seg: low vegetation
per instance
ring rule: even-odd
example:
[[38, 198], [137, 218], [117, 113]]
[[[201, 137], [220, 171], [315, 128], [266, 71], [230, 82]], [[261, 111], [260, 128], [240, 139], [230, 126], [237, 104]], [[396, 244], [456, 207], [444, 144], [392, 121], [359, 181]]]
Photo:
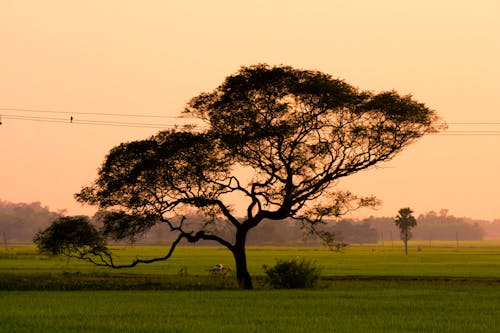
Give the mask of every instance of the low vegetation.
[[315, 287], [319, 279], [321, 270], [313, 261], [302, 258], [295, 258], [293, 259], [278, 259], [276, 265], [269, 267], [266, 265], [263, 266], [266, 275], [264, 280], [266, 284], [275, 289], [285, 289], [308, 288]]

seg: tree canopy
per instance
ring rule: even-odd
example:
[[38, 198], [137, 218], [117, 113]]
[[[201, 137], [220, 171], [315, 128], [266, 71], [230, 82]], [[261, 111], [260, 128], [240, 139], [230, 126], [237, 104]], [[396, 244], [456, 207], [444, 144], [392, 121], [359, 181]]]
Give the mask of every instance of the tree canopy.
[[34, 242], [42, 253], [47, 253], [53, 255], [65, 255], [71, 257], [77, 257], [91, 253], [97, 255], [101, 253], [107, 253], [107, 249], [104, 243], [104, 239], [96, 228], [90, 222], [89, 218], [85, 216], [60, 217], [53, 222], [48, 228], [36, 234], [34, 238]]
[[[148, 139], [121, 144], [110, 151], [98, 173], [97, 179], [75, 196], [78, 201], [98, 206], [102, 210], [103, 232], [107, 237], [134, 239], [159, 222], [179, 235], [173, 247], [183, 238], [191, 242], [206, 240], [217, 242], [233, 252], [239, 285], [244, 288], [252, 288], [252, 282], [246, 266], [245, 243], [248, 232], [263, 221], [277, 221], [292, 218], [312, 233], [325, 218], [336, 218], [353, 209], [376, 204], [377, 200], [372, 197], [364, 198], [336, 188], [338, 180], [392, 158], [406, 147], [424, 135], [438, 131], [442, 125], [436, 113], [410, 96], [401, 96], [392, 91], [377, 94], [359, 90], [343, 81], [318, 71], [295, 69], [291, 67], [261, 64], [242, 68], [211, 92], [199, 94], [187, 104], [183, 114], [204, 120], [206, 127], [192, 126], [162, 131]], [[205, 224], [194, 230], [185, 216], [193, 210], [205, 217]], [[224, 238], [216, 232], [221, 228], [232, 229], [233, 239]]]

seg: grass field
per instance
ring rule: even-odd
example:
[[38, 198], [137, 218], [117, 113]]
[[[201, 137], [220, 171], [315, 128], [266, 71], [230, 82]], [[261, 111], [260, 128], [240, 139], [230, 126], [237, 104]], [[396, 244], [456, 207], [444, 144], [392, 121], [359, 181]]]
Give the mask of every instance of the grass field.
[[[364, 276], [447, 277], [469, 277], [500, 278], [500, 242], [462, 242], [459, 249], [454, 242], [434, 242], [431, 248], [419, 243], [412, 243], [409, 256], [405, 257], [402, 248], [376, 245], [370, 246], [350, 246], [339, 252], [332, 251], [322, 247], [248, 247], [248, 263], [250, 273], [255, 276], [264, 274], [262, 264], [271, 265], [279, 258], [287, 258], [302, 257], [316, 261], [322, 268], [322, 275], [327, 277]], [[168, 261], [145, 265], [140, 265], [131, 269], [115, 270], [97, 267], [85, 262], [63, 258], [51, 258], [39, 255], [33, 245], [27, 245], [0, 250], [0, 274], [32, 274], [69, 272], [92, 273], [111, 273], [170, 275], [177, 274], [181, 268], [186, 269], [189, 275], [207, 275], [210, 268], [217, 263], [222, 263], [227, 267], [234, 267], [233, 257], [226, 249], [218, 247], [180, 247]], [[130, 247], [116, 246], [115, 253], [121, 263], [128, 263], [137, 256], [147, 258], [164, 255], [166, 248], [159, 246], [146, 246]], [[423, 246], [422, 251], [418, 252], [415, 247]]]
[[[454, 243], [434, 242], [432, 247], [412, 242], [410, 255], [405, 257], [401, 247], [381, 246], [350, 246], [340, 252], [333, 252], [323, 248], [297, 248], [263, 247], [248, 248], [250, 272], [257, 277], [263, 275], [262, 264], [272, 265], [277, 258], [303, 257], [314, 260], [323, 268], [323, 279], [318, 288], [310, 290], [272, 290], [259, 288], [253, 291], [234, 290], [234, 284], [213, 280], [208, 273], [209, 268], [216, 263], [234, 266], [229, 252], [216, 247], [181, 247], [169, 261], [118, 271], [98, 267], [82, 262], [38, 255], [33, 246], [21, 246], [0, 250], [0, 332], [255, 332], [500, 332], [500, 242], [461, 242], [458, 249]], [[116, 247], [116, 253], [124, 263], [139, 254], [149, 256], [163, 254], [164, 247]], [[183, 277], [176, 275], [182, 266], [189, 274]], [[419, 253], [415, 248], [419, 245], [424, 247]], [[70, 291], [60, 289], [79, 289]]]
[[138, 291], [0, 292], [0, 331], [13, 333], [22, 332], [225, 332], [437, 332], [497, 332], [500, 327], [500, 318], [498, 309], [500, 292], [498, 286], [493, 287], [485, 283], [450, 282], [445, 284], [419, 281], [387, 281], [383, 282], [363, 281], [340, 281], [333, 288], [318, 290], [259, 290], [251, 292], [238, 290], [212, 291]]

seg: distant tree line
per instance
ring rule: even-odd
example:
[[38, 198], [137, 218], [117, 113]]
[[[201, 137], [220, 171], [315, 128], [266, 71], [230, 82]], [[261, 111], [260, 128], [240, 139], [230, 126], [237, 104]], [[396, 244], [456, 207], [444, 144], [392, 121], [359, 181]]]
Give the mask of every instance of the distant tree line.
[[[486, 233], [482, 226], [474, 220], [470, 219], [456, 217], [448, 214], [448, 210], [442, 210], [438, 213], [433, 211], [417, 216], [417, 223], [416, 227], [412, 229], [412, 240], [480, 240], [484, 239]], [[394, 219], [389, 217], [370, 217], [362, 220], [377, 231], [379, 241], [400, 241], [400, 231], [394, 223]], [[497, 223], [497, 227], [500, 231], [500, 223]]]
[[42, 206], [40, 202], [24, 203], [13, 203], [0, 200], [0, 240], [3, 242], [31, 242], [35, 233], [49, 226], [51, 222], [61, 216], [63, 212], [51, 212], [48, 207]]
[[[484, 227], [488, 227], [491, 232], [500, 232], [500, 220], [479, 222], [468, 218], [461, 218], [449, 215], [447, 210], [442, 210], [438, 213], [432, 211], [418, 216], [416, 225], [412, 230], [412, 240], [464, 240], [483, 240], [486, 235]], [[350, 244], [365, 244], [389, 241], [400, 241], [400, 230], [394, 223], [394, 217], [369, 217], [360, 220], [350, 219], [343, 219], [337, 222], [327, 222], [322, 229], [335, 235], [336, 240]], [[265, 223], [259, 226], [249, 234], [248, 243], [252, 245], [315, 245], [321, 242], [318, 238], [303, 232], [298, 225], [289, 219], [272, 223]], [[145, 235], [144, 242], [158, 242], [169, 236], [162, 233], [159, 228]]]
[[471, 224], [476, 224], [480, 226], [484, 232], [486, 237], [490, 239], [500, 239], [500, 219], [494, 219], [493, 221], [485, 220], [476, 220], [469, 218], [464, 218], [464, 222]]
[[[412, 229], [412, 240], [481, 240], [485, 237], [494, 238], [500, 238], [500, 220], [486, 221], [456, 217], [449, 214], [446, 209], [439, 212], [428, 212], [417, 217], [417, 226]], [[27, 243], [32, 241], [35, 233], [49, 226], [51, 222], [61, 216], [64, 212], [53, 212], [47, 207], [42, 206], [40, 202], [26, 203], [13, 203], [0, 200], [0, 242], [4, 242], [4, 236], [9, 243], [20, 242]], [[323, 226], [323, 230], [327, 231], [335, 235], [335, 240], [349, 244], [366, 244], [380, 242], [400, 241], [400, 231], [394, 223], [394, 217], [369, 217], [360, 220], [350, 219], [345, 219], [335, 222], [331, 221]], [[248, 245], [319, 245], [322, 240], [306, 233], [291, 219], [267, 223], [263, 223], [249, 233], [248, 240]], [[160, 225], [153, 228], [141, 237], [136, 239], [137, 243], [158, 244], [163, 244], [176, 238], [168, 230]], [[200, 216], [191, 216], [190, 220], [194, 231], [201, 224], [206, 225], [205, 229], [224, 234], [229, 238], [231, 231], [231, 226], [209, 220]], [[91, 218], [99, 225], [99, 214]]]
[[[297, 222], [290, 219], [286, 219], [281, 221], [273, 221], [269, 223], [264, 223], [254, 228], [248, 236], [247, 243], [254, 246], [265, 245], [277, 245], [304, 246], [320, 245], [323, 241], [315, 235], [309, 233], [300, 227]], [[337, 222], [330, 221], [319, 230], [330, 232], [334, 237], [335, 241], [346, 243], [377, 243], [377, 231], [368, 224], [369, 223], [345, 219]], [[146, 243], [159, 243], [176, 238], [160, 226], [155, 227], [140, 240]], [[220, 223], [217, 223], [217, 228], [214, 227], [213, 232], [224, 235], [230, 239], [231, 235], [228, 225], [228, 230], [224, 230]], [[205, 223], [201, 217], [195, 218], [191, 217], [191, 221], [197, 221], [192, 224]], [[194, 225], [192, 229], [197, 229]]]
[[[412, 240], [461, 240], [483, 240], [486, 235], [483, 226], [489, 227], [488, 231], [500, 231], [500, 219], [493, 222], [485, 221], [476, 221], [472, 219], [454, 217], [443, 210], [438, 213], [430, 211], [417, 217], [417, 224], [412, 230]], [[336, 222], [330, 221], [323, 226], [322, 230], [327, 231], [335, 235], [335, 240], [349, 244], [366, 244], [392, 241], [400, 241], [400, 230], [394, 223], [394, 217], [370, 217], [359, 220], [351, 219], [343, 219]], [[306, 233], [292, 220], [287, 219], [282, 221], [277, 221], [260, 225], [249, 234], [248, 245], [317, 245], [321, 243], [320, 239]], [[167, 231], [157, 227], [145, 235], [142, 241], [148, 243], [162, 242], [166, 239], [170, 239]], [[204, 223], [200, 217], [197, 223]], [[217, 232], [225, 232], [218, 227]]]

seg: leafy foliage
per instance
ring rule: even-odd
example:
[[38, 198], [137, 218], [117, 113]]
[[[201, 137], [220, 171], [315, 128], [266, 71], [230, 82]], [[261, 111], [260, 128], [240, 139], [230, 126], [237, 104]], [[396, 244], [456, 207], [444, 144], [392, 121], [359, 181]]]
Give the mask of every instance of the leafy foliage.
[[107, 253], [108, 251], [105, 245], [104, 239], [101, 234], [90, 221], [88, 217], [84, 216], [61, 217], [54, 221], [51, 226], [35, 235], [34, 241], [38, 248], [41, 252], [53, 255], [57, 255], [78, 256], [84, 254], [92, 254]]
[[411, 232], [410, 230], [417, 225], [417, 221], [413, 215], [412, 216], [413, 211], [409, 208], [403, 208], [399, 210], [399, 211], [394, 222], [401, 232], [401, 238], [404, 240], [409, 240], [411, 237]]
[[112, 238], [117, 241], [126, 239], [132, 242], [135, 241], [136, 237], [141, 236], [158, 222], [154, 215], [149, 215], [127, 214], [122, 211], [100, 211], [94, 217], [98, 223], [103, 224], [102, 233], [104, 237]]
[[320, 269], [313, 261], [309, 261], [303, 258], [297, 258], [289, 260], [277, 260], [277, 263], [272, 267], [263, 266], [266, 274], [265, 282], [273, 288], [279, 289], [306, 288], [314, 287], [320, 278]]

